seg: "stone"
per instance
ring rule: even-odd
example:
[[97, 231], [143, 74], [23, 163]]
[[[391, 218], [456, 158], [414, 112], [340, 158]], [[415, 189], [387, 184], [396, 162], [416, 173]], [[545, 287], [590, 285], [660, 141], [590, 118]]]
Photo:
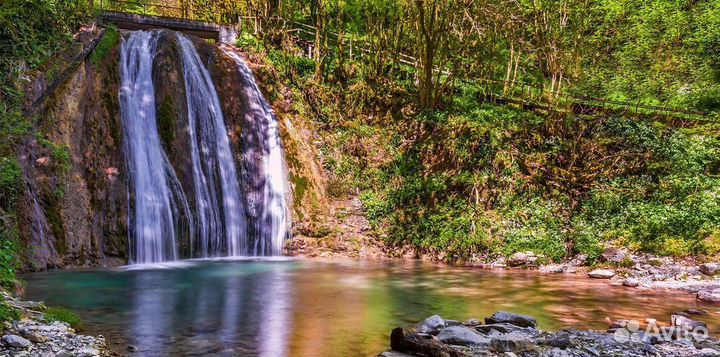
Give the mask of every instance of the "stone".
[[688, 330], [692, 330], [696, 328], [701, 327], [707, 328], [706, 323], [700, 321], [694, 320], [688, 317], [678, 314], [672, 314], [671, 319], [672, 326], [673, 326]]
[[604, 279], [608, 279], [612, 278], [615, 274], [615, 272], [611, 270], [605, 269], [596, 269], [588, 273], [589, 278]]
[[32, 330], [28, 329], [24, 329], [20, 331], [20, 335], [24, 338], [34, 343], [43, 343], [47, 341], [47, 338]]
[[510, 257], [507, 261], [507, 265], [513, 267], [515, 267], [522, 266], [527, 264], [529, 259], [529, 255], [525, 253], [521, 252], [517, 252], [510, 256]]
[[569, 339], [569, 334], [560, 332], [549, 338], [544, 341], [545, 345], [558, 348], [565, 349], [570, 346], [571, 342], [570, 337]]
[[93, 357], [98, 356], [100, 352], [96, 349], [92, 348], [83, 348], [75, 355], [78, 357]]
[[445, 320], [445, 326], [449, 327], [452, 326], [459, 326], [463, 324], [459, 321], [455, 320]]
[[387, 351], [382, 353], [377, 357], [414, 357], [411, 355], [396, 351]]
[[684, 312], [690, 315], [708, 315], [708, 312], [705, 310], [696, 309], [692, 308], [687, 308], [689, 309], [685, 309]]
[[497, 323], [495, 324], [488, 324], [476, 326], [476, 330], [482, 333], [488, 334], [492, 331], [496, 331], [502, 334], [508, 333], [516, 330], [520, 327], [507, 323]]
[[483, 323], [478, 319], [472, 318], [463, 322], [464, 325], [467, 326], [475, 326], [480, 325]]
[[716, 289], [714, 290], [709, 290], [701, 291], [697, 293], [697, 299], [702, 301], [714, 303], [720, 303], [720, 289]]
[[547, 265], [540, 268], [540, 271], [544, 273], [556, 274], [563, 273], [564, 271], [564, 267], [560, 265], [552, 264], [554, 265]]
[[486, 337], [482, 336], [466, 327], [460, 326], [452, 326], [443, 329], [437, 336], [439, 341], [448, 344], [466, 346], [472, 346], [484, 344], [487, 344], [491, 341]]
[[600, 261], [606, 263], [613, 263], [617, 264], [623, 262], [630, 257], [627, 251], [623, 249], [612, 248], [608, 248], [603, 252], [599, 258]]
[[75, 355], [74, 355], [68, 351], [64, 350], [60, 350], [60, 351], [56, 353], [54, 357], [75, 357]]
[[500, 311], [495, 313], [490, 317], [485, 319], [486, 324], [490, 324], [507, 323], [517, 326], [524, 327], [530, 327], [534, 328], [538, 325], [536, 319], [530, 316]]
[[701, 264], [699, 267], [700, 272], [705, 275], [709, 275], [711, 276], [720, 273], [720, 263], [704, 263], [706, 264]]
[[535, 349], [535, 344], [525, 336], [518, 334], [514, 333], [510, 333], [492, 338], [490, 345], [493, 350], [497, 352], [514, 352], [512, 353], [530, 351]]
[[3, 336], [2, 337], [2, 342], [6, 345], [12, 347], [25, 349], [31, 347], [32, 343], [26, 339], [20, 336], [16, 335], [5, 335]]
[[427, 333], [435, 335], [442, 329], [446, 326], [445, 321], [438, 315], [432, 315], [422, 322], [417, 328], [417, 332], [423, 333]]
[[720, 351], [715, 350], [715, 349], [708, 348], [704, 348], [697, 352], [700, 353], [697, 355], [703, 357], [720, 356]]
[[640, 285], [640, 281], [638, 279], [632, 278], [628, 278], [624, 280], [623, 279], [622, 285], [628, 287], [636, 287]]

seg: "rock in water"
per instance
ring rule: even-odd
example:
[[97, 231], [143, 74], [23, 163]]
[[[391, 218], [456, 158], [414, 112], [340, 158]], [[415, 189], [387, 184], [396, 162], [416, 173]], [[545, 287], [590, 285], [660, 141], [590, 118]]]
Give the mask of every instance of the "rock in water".
[[710, 275], [710, 276], [718, 274], [720, 271], [720, 263], [707, 263], [700, 265], [699, 269], [701, 273], [706, 275]]
[[628, 278], [623, 281], [622, 285], [628, 287], [635, 287], [639, 286], [640, 282], [638, 279], [632, 278]]
[[702, 327], [707, 328], [706, 323], [700, 321], [694, 320], [688, 317], [681, 315], [677, 314], [673, 314], [671, 317], [671, 321], [673, 326], [688, 330], [692, 330], [698, 327]]
[[5, 345], [17, 348], [21, 348], [25, 349], [30, 347], [32, 344], [31, 342], [24, 338], [16, 335], [5, 335], [2, 337], [2, 341]]
[[511, 353], [530, 351], [534, 349], [535, 347], [534, 343], [525, 336], [515, 333], [511, 333], [509, 334], [503, 335], [493, 338], [490, 343], [491, 347], [497, 352], [513, 352]]
[[697, 296], [697, 300], [698, 299], [702, 301], [714, 303], [720, 303], [720, 289], [714, 289], [716, 290], [708, 291], [710, 290], [702, 291], [698, 292]]
[[612, 278], [615, 274], [615, 272], [611, 270], [603, 269], [597, 269], [588, 273], [589, 278], [604, 279], [608, 279]]
[[495, 313], [490, 317], [485, 319], [486, 324], [490, 324], [507, 323], [517, 326], [524, 327], [530, 327], [534, 328], [538, 325], [536, 319], [530, 316], [505, 312], [500, 311]]
[[444, 329], [439, 333], [437, 337], [439, 341], [448, 344], [466, 346], [471, 346], [484, 344], [488, 344], [491, 340], [463, 326], [452, 326]]
[[426, 333], [436, 335], [442, 329], [446, 326], [445, 320], [438, 315], [432, 315], [422, 322], [418, 328], [417, 327], [417, 332], [422, 333]]

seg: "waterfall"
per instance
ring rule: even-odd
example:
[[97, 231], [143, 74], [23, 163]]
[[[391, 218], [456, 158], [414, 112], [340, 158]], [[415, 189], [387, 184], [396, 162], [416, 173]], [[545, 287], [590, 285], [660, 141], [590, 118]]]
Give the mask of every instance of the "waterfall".
[[137, 263], [153, 263], [179, 259], [179, 242], [190, 240], [190, 257], [281, 255], [284, 238], [288, 234], [287, 179], [277, 120], [272, 110], [263, 97], [248, 66], [238, 54], [223, 47], [224, 52], [236, 62], [248, 102], [245, 112], [241, 149], [243, 176], [251, 185], [242, 185], [217, 91], [208, 70], [202, 61], [192, 41], [185, 35], [177, 33], [174, 38], [177, 42], [187, 105], [187, 128], [181, 128], [187, 135], [187, 156], [181, 158], [190, 170], [185, 189], [195, 195], [188, 198], [167, 155], [158, 131], [155, 94], [152, 71], [160, 31], [136, 31], [124, 38], [121, 47], [120, 70], [121, 77], [120, 104], [125, 139], [124, 144], [129, 176], [130, 232], [131, 261]]
[[157, 127], [156, 116], [155, 94], [152, 77], [152, 67], [158, 32], [137, 31], [130, 34], [121, 44], [120, 68], [121, 84], [119, 97], [124, 134], [124, 143], [130, 187], [129, 194], [130, 212], [129, 217], [130, 237], [130, 261], [137, 263], [151, 263], [178, 259], [177, 241], [182, 222], [184, 217], [192, 232], [192, 222], [187, 201], [176, 175], [162, 146]]
[[[244, 210], [234, 158], [232, 154], [220, 102], [209, 73], [201, 61], [193, 43], [184, 35], [177, 33], [177, 37], [181, 50], [188, 109], [194, 186], [197, 193], [198, 211], [199, 239], [203, 257], [220, 255], [224, 252], [229, 256], [247, 255], [249, 253], [246, 242], [247, 238]], [[223, 225], [218, 225], [220, 211], [223, 217]], [[216, 193], [219, 184], [222, 195]], [[225, 241], [219, 241], [223, 234]]]
[[248, 107], [245, 112], [245, 124], [252, 126], [243, 132], [245, 137], [250, 133], [257, 136], [256, 145], [252, 145], [251, 140], [245, 139], [244, 154], [250, 157], [262, 157], [262, 167], [255, 167], [250, 174], [259, 175], [260, 186], [257, 194], [260, 198], [254, 202], [257, 206], [256, 218], [251, 222], [252, 226], [250, 241], [252, 255], [281, 255], [283, 242], [288, 232], [289, 216], [286, 197], [287, 187], [287, 176], [285, 167], [283, 150], [277, 120], [272, 109], [261, 93], [251, 70], [241, 56], [228, 46], [222, 46], [224, 53], [234, 60], [244, 81], [244, 87], [248, 101]]

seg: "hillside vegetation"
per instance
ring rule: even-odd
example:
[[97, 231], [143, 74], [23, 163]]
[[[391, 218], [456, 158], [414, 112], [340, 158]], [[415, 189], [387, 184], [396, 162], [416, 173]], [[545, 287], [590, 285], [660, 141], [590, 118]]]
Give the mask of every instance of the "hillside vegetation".
[[[331, 175], [329, 192], [339, 198], [359, 195], [377, 235], [389, 243], [414, 247], [420, 252], [451, 261], [495, 256], [530, 250], [555, 261], [585, 253], [593, 262], [605, 246], [619, 246], [650, 253], [680, 257], [716, 255], [720, 250], [720, 169], [717, 113], [719, 74], [715, 53], [719, 37], [717, 1], [663, 3], [631, 1], [494, 2], [370, 1], [315, 4], [307, 7], [290, 2], [278, 11], [301, 22], [317, 24], [314, 60], [302, 57], [312, 39], [300, 42], [281, 27], [268, 29], [258, 38], [246, 34], [238, 45], [266, 55], [270, 64], [278, 71], [278, 82], [293, 83], [296, 112], [313, 118], [321, 129], [323, 160]], [[705, 113], [693, 116], [627, 107], [580, 112], [558, 92], [621, 100]], [[541, 111], [488, 102], [488, 94], [509, 95], [521, 80], [543, 88]], [[350, 59], [345, 35], [367, 40], [378, 52]], [[393, 51], [411, 53], [421, 60], [415, 68], [393, 61]], [[506, 77], [512, 79], [498, 90], [472, 78]], [[430, 45], [434, 60], [428, 66], [421, 58]], [[430, 99], [425, 92], [430, 82], [436, 84]], [[340, 43], [334, 43], [332, 33], [340, 33]], [[424, 72], [429, 66], [448, 70]], [[427, 29], [434, 20], [437, 34]]]

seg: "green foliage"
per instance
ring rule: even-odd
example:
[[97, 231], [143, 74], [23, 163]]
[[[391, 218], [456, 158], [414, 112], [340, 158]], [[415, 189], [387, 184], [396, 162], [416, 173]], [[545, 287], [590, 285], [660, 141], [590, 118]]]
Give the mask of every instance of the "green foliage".
[[49, 307], [44, 311], [45, 318], [51, 321], [59, 321], [68, 323], [71, 327], [77, 330], [83, 330], [83, 322], [78, 314], [68, 309], [61, 307]]
[[4, 301], [0, 301], [0, 322], [9, 322], [13, 320], [18, 320], [20, 317], [20, 313], [15, 309], [10, 306]]

